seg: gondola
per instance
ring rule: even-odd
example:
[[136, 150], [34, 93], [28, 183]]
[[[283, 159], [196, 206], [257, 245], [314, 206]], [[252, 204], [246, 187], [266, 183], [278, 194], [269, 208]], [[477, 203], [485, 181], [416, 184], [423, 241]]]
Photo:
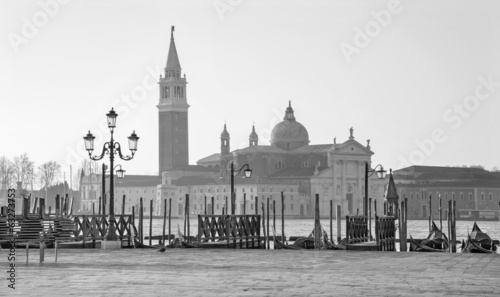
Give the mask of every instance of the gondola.
[[449, 243], [448, 239], [444, 233], [439, 229], [433, 221], [432, 223], [433, 227], [427, 238], [423, 239], [413, 239], [410, 234], [410, 251], [425, 252], [446, 252], [448, 249]]
[[[306, 249], [314, 249], [314, 230], [310, 235], [306, 237], [300, 237], [295, 240], [293, 244], [288, 244], [280, 240], [275, 234], [275, 231], [273, 227], [273, 232], [275, 249], [303, 250]], [[345, 245], [340, 243], [337, 245], [331, 241], [328, 240], [328, 236], [326, 232], [322, 229], [322, 239], [320, 242], [320, 249], [327, 250], [345, 250]]]
[[493, 240], [485, 233], [481, 231], [475, 221], [472, 232], [468, 234], [468, 238], [466, 242], [462, 240], [462, 253], [492, 253], [496, 252], [497, 248], [496, 244], [500, 242], [497, 240]]

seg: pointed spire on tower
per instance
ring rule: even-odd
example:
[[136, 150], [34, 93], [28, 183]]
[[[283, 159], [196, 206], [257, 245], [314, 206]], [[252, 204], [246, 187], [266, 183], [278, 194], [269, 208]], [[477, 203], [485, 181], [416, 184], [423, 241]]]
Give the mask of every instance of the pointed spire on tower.
[[173, 33], [175, 29], [175, 26], [171, 26], [171, 37], [169, 50], [166, 67], [166, 70], [181, 70], [181, 68], [176, 48]]
[[253, 123], [252, 127], [252, 131], [250, 135], [249, 136], [249, 146], [254, 146], [258, 145], [258, 136], [256, 132], [255, 131], [255, 126]]

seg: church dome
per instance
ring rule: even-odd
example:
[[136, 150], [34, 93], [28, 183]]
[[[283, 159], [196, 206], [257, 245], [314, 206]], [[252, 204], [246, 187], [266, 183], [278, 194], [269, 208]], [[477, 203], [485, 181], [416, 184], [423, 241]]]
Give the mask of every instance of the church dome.
[[295, 120], [294, 113], [290, 102], [288, 107], [287, 107], [285, 116], [282, 122], [278, 123], [273, 129], [271, 133], [271, 145], [279, 147], [286, 150], [292, 150], [300, 147], [309, 144], [309, 139], [307, 129], [301, 124]]

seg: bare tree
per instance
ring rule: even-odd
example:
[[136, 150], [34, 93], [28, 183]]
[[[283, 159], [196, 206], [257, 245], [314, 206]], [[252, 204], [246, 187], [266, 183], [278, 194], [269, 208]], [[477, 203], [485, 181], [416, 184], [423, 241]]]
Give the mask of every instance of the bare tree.
[[47, 188], [51, 186], [56, 178], [60, 175], [61, 171], [61, 165], [55, 161], [50, 161], [45, 163], [44, 163], [38, 167], [38, 172], [40, 180], [44, 187]]
[[13, 176], [13, 170], [14, 170], [12, 162], [7, 158], [7, 157], [4, 156], [0, 157], [0, 187], [10, 187], [12, 182]]
[[22, 182], [22, 185], [27, 186], [25, 185], [31, 184], [32, 179], [34, 175], [34, 161], [31, 160], [26, 152], [22, 154], [14, 157], [13, 162], [13, 176], [14, 180], [18, 182]]

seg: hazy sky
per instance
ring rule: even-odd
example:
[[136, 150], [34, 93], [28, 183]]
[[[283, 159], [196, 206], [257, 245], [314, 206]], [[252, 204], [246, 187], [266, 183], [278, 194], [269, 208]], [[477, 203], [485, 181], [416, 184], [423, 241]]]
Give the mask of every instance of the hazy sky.
[[[220, 150], [220, 136], [225, 120], [231, 136], [231, 150], [246, 147], [253, 121], [262, 144], [268, 144], [271, 128], [282, 119], [290, 99], [297, 118], [308, 130], [312, 145], [346, 141], [352, 125], [356, 140], [363, 144], [370, 138], [374, 162], [395, 169], [411, 164], [438, 165], [480, 164], [489, 169], [500, 164], [500, 135], [499, 131], [500, 91], [500, 1], [331, 1], [210, 0], [198, 1], [70, 1], [0, 1], [0, 122], [2, 127], [0, 153], [10, 158], [26, 151], [38, 165], [53, 159], [68, 167], [72, 163], [78, 165], [86, 155], [82, 138], [90, 129], [97, 137], [106, 113], [113, 107], [119, 112], [115, 138], [128, 148], [126, 138], [134, 129], [140, 138], [136, 159], [128, 162], [121, 161], [128, 174], [155, 174], [158, 170], [158, 78], [166, 63], [171, 26], [175, 24], [175, 38], [181, 64], [188, 81], [190, 163]], [[96, 143], [97, 150], [101, 150], [102, 139]], [[105, 127], [103, 134], [108, 141], [109, 133]]]

